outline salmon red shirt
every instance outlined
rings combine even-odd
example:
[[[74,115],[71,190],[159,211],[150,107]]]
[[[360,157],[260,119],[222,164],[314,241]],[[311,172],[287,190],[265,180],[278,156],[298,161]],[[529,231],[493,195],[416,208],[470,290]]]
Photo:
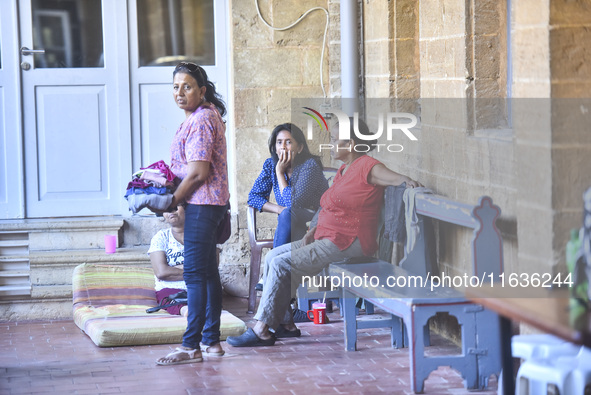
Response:
[[[374,166],[381,163],[374,158],[364,155],[353,161],[343,176],[344,165],[340,167],[334,179],[333,184],[323,195],[320,202],[322,209],[319,215],[317,228],[315,234],[315,240],[326,239],[331,241],[341,250],[346,250],[358,237],[364,254],[370,256],[377,250],[377,231],[378,219],[383,201],[384,188],[373,184],[369,184],[367,180],[370,172]]]

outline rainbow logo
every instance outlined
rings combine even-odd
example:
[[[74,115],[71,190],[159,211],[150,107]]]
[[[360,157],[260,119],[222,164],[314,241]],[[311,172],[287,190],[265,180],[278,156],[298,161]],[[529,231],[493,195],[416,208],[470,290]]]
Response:
[[[302,107],[305,109],[310,111],[311,112],[306,112],[304,111],[303,113],[309,116],[315,120],[319,126],[322,131],[323,126],[321,125],[324,125],[325,130],[329,131],[328,130],[328,128],[327,123],[324,117],[317,111],[311,108],[307,107]]]

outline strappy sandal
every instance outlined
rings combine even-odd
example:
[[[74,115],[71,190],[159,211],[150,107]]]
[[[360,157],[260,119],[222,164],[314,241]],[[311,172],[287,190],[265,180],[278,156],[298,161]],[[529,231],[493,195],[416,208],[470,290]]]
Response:
[[[211,356],[220,357],[224,355],[225,351],[220,347],[221,351],[210,351],[211,348],[212,350],[214,346],[220,344],[219,342],[211,345],[206,345],[202,343],[200,343],[200,347],[202,352],[205,356]]]
[[[189,356],[189,358],[175,361],[161,361],[157,360],[156,363],[158,365],[164,366],[195,363],[204,361],[199,349],[190,350],[186,350],[181,348],[176,348],[176,350],[172,352],[167,355],[162,359],[166,359],[174,357],[178,355],[185,354]],[[196,356],[198,352],[199,352],[199,356]]]

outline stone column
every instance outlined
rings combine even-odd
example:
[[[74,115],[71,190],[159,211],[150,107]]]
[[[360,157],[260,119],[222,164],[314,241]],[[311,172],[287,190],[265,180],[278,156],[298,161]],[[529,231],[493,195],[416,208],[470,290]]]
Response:
[[[591,1],[550,0],[549,17],[549,53],[551,76],[550,85],[552,101],[552,131],[551,135],[552,147],[552,207],[554,224],[552,241],[555,263],[559,263],[559,269],[565,272],[565,245],[569,238],[569,229],[582,227],[582,194],[591,184]]]
[[[591,3],[562,0],[531,0],[513,2],[513,103],[513,126],[516,138],[516,170],[518,182],[517,211],[519,250],[519,271],[545,273],[565,272],[564,248],[569,236],[569,228],[581,227],[582,213],[582,191],[591,185],[591,137],[589,133],[591,102],[582,98],[589,97],[591,82],[591,35],[589,29],[591,18]]]
[[[518,244],[518,267],[513,271],[522,272],[539,272],[551,270],[553,264],[552,237],[553,220],[552,216],[552,166],[551,143],[550,72],[548,39],[549,35],[549,0],[513,1],[512,54],[513,80],[513,125],[516,146],[517,202]]]
[[[320,82],[320,61],[326,16],[322,11],[313,12],[297,25],[287,31],[275,31],[267,27],[259,17],[252,1],[233,1],[232,6],[233,84],[234,118],[236,146],[230,148],[235,152],[237,189],[231,192],[237,194],[238,218],[232,229],[238,228],[238,232],[225,244],[221,254],[220,272],[225,290],[231,294],[246,295],[250,252],[246,227],[247,195],[269,154],[267,142],[273,128],[277,125],[291,121],[291,98],[313,98],[322,97]],[[261,14],[271,26],[284,27],[291,24],[310,8],[328,6],[322,1],[272,0],[259,0]],[[272,237],[278,219],[272,214],[261,214],[257,219],[260,238]],[[328,74],[327,61],[329,54],[327,47],[323,64],[324,84],[328,89]]]

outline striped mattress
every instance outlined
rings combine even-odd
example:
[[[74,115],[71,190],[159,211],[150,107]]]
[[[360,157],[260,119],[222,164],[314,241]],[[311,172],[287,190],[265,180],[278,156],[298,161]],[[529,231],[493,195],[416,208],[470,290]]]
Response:
[[[152,269],[146,267],[82,264],[75,268],[73,276],[73,315],[75,324],[90,337],[97,346],[102,347],[180,343],[187,324],[186,318],[169,314],[164,310],[149,314],[144,311],[157,305],[154,287],[154,275]],[[246,329],[245,322],[224,310],[221,317],[221,335],[222,341],[228,336],[241,335]]]

